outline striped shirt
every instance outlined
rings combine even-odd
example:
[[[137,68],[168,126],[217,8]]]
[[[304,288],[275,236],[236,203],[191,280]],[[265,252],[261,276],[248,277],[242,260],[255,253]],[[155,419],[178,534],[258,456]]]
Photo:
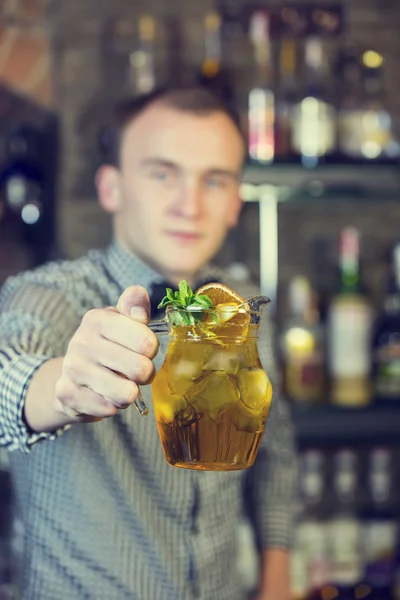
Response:
[[[245,509],[250,515],[261,547],[288,547],[291,541],[296,490],[296,465],[291,424],[285,402],[275,393],[265,434],[255,465],[246,471],[226,472],[202,472],[172,468],[165,462],[152,409],[150,385],[141,389],[150,414],[142,419],[134,409],[121,411],[113,417],[97,423],[73,425],[51,434],[31,432],[22,418],[25,396],[34,373],[45,361],[65,354],[68,343],[88,309],[115,306],[122,291],[131,284],[140,284],[147,288],[162,280],[156,272],[114,243],[106,250],[94,250],[78,260],[55,262],[8,279],[0,294],[0,445],[9,449],[12,474],[25,525],[25,546],[21,587],[23,600],[237,600],[241,598],[241,583],[236,575],[237,525]],[[275,380],[270,326],[265,316],[259,343],[261,360],[268,374]],[[164,360],[168,339],[164,337],[154,362],[157,370]],[[202,276],[224,278],[222,273],[208,267]],[[235,283],[235,289],[248,297],[257,290],[243,289]]]

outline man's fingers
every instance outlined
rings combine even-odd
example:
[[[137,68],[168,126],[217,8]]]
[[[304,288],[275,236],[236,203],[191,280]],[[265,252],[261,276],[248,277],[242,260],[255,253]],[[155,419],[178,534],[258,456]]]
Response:
[[[108,340],[144,356],[151,359],[155,357],[157,353],[159,345],[159,341],[156,335],[143,323],[129,319],[123,315],[108,311],[107,318],[102,319],[99,327],[99,331],[102,336]]]
[[[97,348],[97,359],[99,364],[115,372],[118,372],[138,384],[145,385],[151,382],[154,375],[154,366],[151,360],[145,356],[137,353],[133,353],[127,349],[115,343],[101,339]]]
[[[138,387],[136,383],[98,365],[94,365],[88,361],[81,359],[79,362],[66,356],[64,360],[64,374],[65,378],[61,378],[57,392],[58,397],[60,401],[71,404],[70,400],[73,398],[73,408],[77,407],[75,399],[75,390],[70,390],[70,382],[74,382],[74,385],[90,389],[97,394],[118,407],[125,407],[133,403],[138,394]]]
[[[117,305],[117,309],[122,315],[129,316],[139,322],[147,324],[149,320],[150,310],[150,302],[147,290],[141,286],[130,286],[123,292],[118,301]]]

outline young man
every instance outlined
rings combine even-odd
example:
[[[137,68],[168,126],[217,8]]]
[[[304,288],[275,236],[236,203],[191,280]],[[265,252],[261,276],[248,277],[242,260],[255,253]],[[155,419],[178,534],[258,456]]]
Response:
[[[258,600],[289,600],[288,560],[296,486],[296,474],[292,432],[285,405],[275,392],[266,433],[255,465],[247,471],[218,473],[173,469],[164,460],[152,411],[150,386],[146,386],[162,363],[168,340],[159,341],[149,328],[150,298],[163,280],[174,286],[184,278],[195,288],[204,280],[222,279],[224,274],[207,266],[238,219],[240,209],[239,184],[245,149],[235,117],[222,102],[203,89],[170,89],[125,102],[117,110],[108,159],[98,173],[96,180],[100,205],[113,216],[114,243],[104,251],[93,251],[73,262],[53,263],[8,280],[0,298],[0,444],[9,448],[16,490],[26,526],[26,544],[23,566],[22,600],[193,600],[238,600],[242,597],[235,569],[236,525],[240,517],[244,477],[248,489],[247,502],[263,554]],[[260,340],[260,354],[269,376],[273,375],[270,332]],[[140,384],[150,414],[142,419],[132,406]]]

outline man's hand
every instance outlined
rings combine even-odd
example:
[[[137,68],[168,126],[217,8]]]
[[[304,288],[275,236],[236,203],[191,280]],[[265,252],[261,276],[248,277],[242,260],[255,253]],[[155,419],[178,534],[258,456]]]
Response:
[[[156,356],[159,345],[157,337],[147,326],[150,310],[149,298],[145,288],[138,286],[131,286],[121,295],[117,308],[94,309],[89,311],[83,318],[81,324],[71,340],[66,354],[63,360],[61,376],[56,385],[56,400],[61,411],[74,421],[88,421],[100,419],[115,415],[119,409],[128,408],[138,396],[138,385],[144,385],[151,382],[155,373],[152,359]]]

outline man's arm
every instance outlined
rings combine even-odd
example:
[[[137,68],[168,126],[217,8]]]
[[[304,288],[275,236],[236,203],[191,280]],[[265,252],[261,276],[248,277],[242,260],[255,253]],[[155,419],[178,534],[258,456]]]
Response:
[[[34,374],[28,389],[24,406],[24,417],[26,422],[30,429],[36,432],[52,432],[74,422],[74,419],[63,411],[60,404],[56,399],[56,385],[61,376],[62,370],[63,356],[45,361]]]
[[[27,273],[9,278],[2,288],[0,295],[0,445],[12,450],[18,449],[27,453],[34,443],[43,438],[53,438],[59,435],[67,424],[66,415],[59,414],[54,393],[55,382],[60,372],[62,359],[72,335],[79,324],[79,318],[62,291],[43,276],[43,283],[38,282],[36,273]],[[38,419],[49,411],[42,428]]]
[[[78,320],[65,298],[59,291],[48,286],[26,283],[17,277],[6,283],[0,296],[0,444],[11,450],[19,449],[27,453],[31,446],[41,438],[54,437],[62,431],[55,431],[66,424],[65,417],[53,423],[54,427],[40,428],[35,431],[34,423],[27,422],[25,415],[25,403],[31,384],[35,395],[30,395],[30,399],[37,397],[37,402],[30,402],[30,414],[34,415],[35,411],[42,412],[42,407],[55,405],[51,381],[46,382],[43,373],[53,369],[53,382],[59,373],[60,359],[56,358],[63,354]],[[49,397],[53,398],[53,403],[47,404]]]
[[[276,548],[272,548],[263,551],[261,558],[261,573],[258,596],[256,596],[256,600],[289,600],[292,598],[290,584],[290,555],[287,550]]]
[[[139,286],[130,286],[120,297],[117,308],[112,307],[89,310],[79,322],[63,319],[69,310],[56,290],[50,290],[44,286],[37,286],[37,296],[33,297],[23,288],[25,311],[20,308],[24,303],[14,294],[5,301],[0,299],[0,445],[28,452],[33,443],[42,438],[51,438],[61,433],[69,423],[94,421],[115,415],[120,408],[126,408],[134,402],[138,392],[138,386],[150,383],[154,375],[153,359],[158,350],[159,342],[154,333],[146,326],[149,312],[149,299],[146,290]],[[46,293],[48,302],[42,301]]]

